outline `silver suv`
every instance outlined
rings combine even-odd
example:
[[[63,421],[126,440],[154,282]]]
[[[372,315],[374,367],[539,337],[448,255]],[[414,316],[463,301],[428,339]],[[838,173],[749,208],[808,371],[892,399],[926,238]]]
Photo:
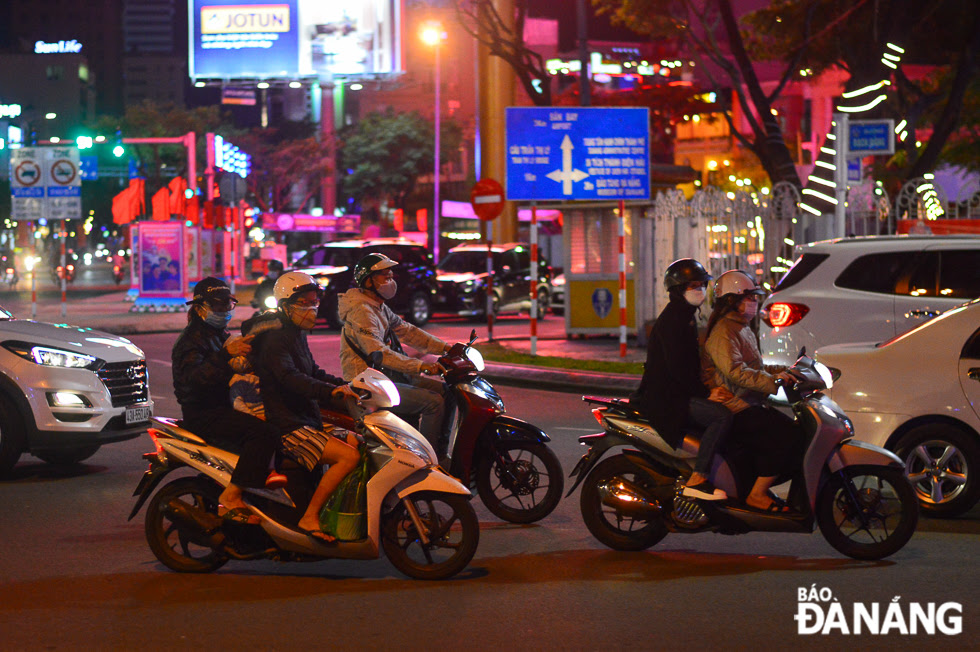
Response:
[[[759,329],[765,363],[792,364],[802,346],[812,354],[822,345],[853,342],[880,342],[894,337],[953,307],[980,296],[980,236],[884,236],[852,238],[819,242],[797,247],[795,264],[781,279],[762,307],[764,325]]]
[[[103,444],[134,438],[146,430],[153,408],[148,387],[148,376],[144,353],[127,339],[96,330],[17,319],[9,312],[0,307],[0,477],[8,474],[25,451],[49,463],[66,464],[78,462],[92,456]]]

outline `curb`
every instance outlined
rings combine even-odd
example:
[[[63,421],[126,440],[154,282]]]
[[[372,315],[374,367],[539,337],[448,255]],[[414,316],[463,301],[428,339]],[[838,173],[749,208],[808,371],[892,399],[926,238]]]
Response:
[[[485,370],[480,374],[490,380],[505,385],[534,388],[541,388],[573,393],[584,391],[597,392],[611,396],[626,397],[634,391],[639,384],[641,377],[628,374],[616,374],[537,367],[522,365],[486,362]]]

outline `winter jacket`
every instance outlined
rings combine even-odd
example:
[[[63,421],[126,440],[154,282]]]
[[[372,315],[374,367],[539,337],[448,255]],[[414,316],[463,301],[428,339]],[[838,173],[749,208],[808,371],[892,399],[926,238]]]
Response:
[[[708,335],[702,355],[703,376],[709,387],[724,386],[735,395],[723,404],[735,414],[753,405],[763,404],[768,396],[777,392],[775,374],[785,370],[785,366],[776,365],[764,366],[756,338],[745,317],[733,311],[719,319]]]
[[[406,322],[397,315],[373,292],[354,287],[339,297],[338,305],[340,318],[344,323],[342,331],[340,355],[343,377],[349,381],[367,368],[367,364],[348,344],[347,337],[366,355],[380,350],[383,354],[382,367],[418,377],[423,361],[392,350],[385,342],[385,335],[390,331],[396,335],[400,342],[424,353],[442,354],[446,346],[445,342]]]
[[[192,309],[188,314],[188,324],[177,340],[172,350],[172,372],[175,397],[180,405],[185,420],[199,413],[223,407],[231,409],[228,387],[233,372],[229,365],[230,355],[223,346],[230,335],[228,331],[210,326]]]
[[[305,426],[322,429],[323,425],[320,413],[320,404],[330,405],[332,390],[345,383],[342,379],[328,374],[316,365],[308,344],[307,332],[298,328],[289,318],[279,312],[275,314],[282,324],[281,328],[267,330],[257,335],[252,342],[256,372],[259,377],[262,397],[265,406],[266,420],[277,427],[283,435]]]
[[[701,365],[695,314],[698,308],[691,305],[681,296],[673,297],[661,313],[651,330],[644,373],[639,387],[630,398],[630,402],[645,415],[661,436],[671,445],[676,447],[683,439],[683,429],[688,417],[688,408],[691,397],[708,398],[709,392],[701,379]]]

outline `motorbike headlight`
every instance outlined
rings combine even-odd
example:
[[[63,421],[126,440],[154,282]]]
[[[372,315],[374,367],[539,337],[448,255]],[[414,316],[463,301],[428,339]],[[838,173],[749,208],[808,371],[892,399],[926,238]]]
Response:
[[[270,294],[264,301],[264,307],[271,310],[275,310],[278,306],[277,302],[274,296]]]
[[[410,435],[386,428],[380,428],[396,447],[410,452],[422,459],[426,464],[431,465],[435,463],[435,461],[426,445]]]
[[[483,371],[485,368],[485,362],[481,353],[473,347],[467,347],[465,351],[466,356],[474,365],[477,371]]]
[[[330,284],[330,280],[331,280],[329,276],[319,276],[314,278],[316,282],[320,287],[320,288],[324,290],[328,288]]]
[[[19,356],[36,364],[55,367],[97,369],[101,366],[102,361],[93,356],[60,349],[37,345],[33,345],[21,342],[3,342],[4,348]]]
[[[830,370],[827,366],[820,362],[814,361],[814,368],[820,376],[824,383],[827,389],[832,388],[834,383],[832,374]]]

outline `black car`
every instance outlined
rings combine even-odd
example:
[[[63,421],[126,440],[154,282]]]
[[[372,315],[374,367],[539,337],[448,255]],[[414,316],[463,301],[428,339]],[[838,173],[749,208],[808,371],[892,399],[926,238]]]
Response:
[[[363,256],[380,252],[400,264],[392,269],[398,288],[397,295],[386,303],[396,312],[415,325],[420,326],[428,322],[437,292],[436,269],[431,255],[425,247],[410,240],[393,238],[339,241],[316,246],[298,259],[291,270],[311,274],[325,291],[318,314],[330,327],[339,328],[341,324],[338,312],[338,296],[352,287],[353,267]],[[271,297],[274,280],[270,278],[257,288],[252,305],[263,310],[274,306],[274,302],[265,303]]]
[[[439,297],[436,306],[436,312],[447,312],[463,316],[482,317],[486,314],[487,246],[479,244],[464,244],[451,249],[438,267]],[[493,286],[493,310],[495,314],[507,312],[530,312],[530,246],[522,243],[492,245],[494,275]],[[544,317],[550,305],[552,270],[548,262],[539,253],[537,291],[539,319]]]

